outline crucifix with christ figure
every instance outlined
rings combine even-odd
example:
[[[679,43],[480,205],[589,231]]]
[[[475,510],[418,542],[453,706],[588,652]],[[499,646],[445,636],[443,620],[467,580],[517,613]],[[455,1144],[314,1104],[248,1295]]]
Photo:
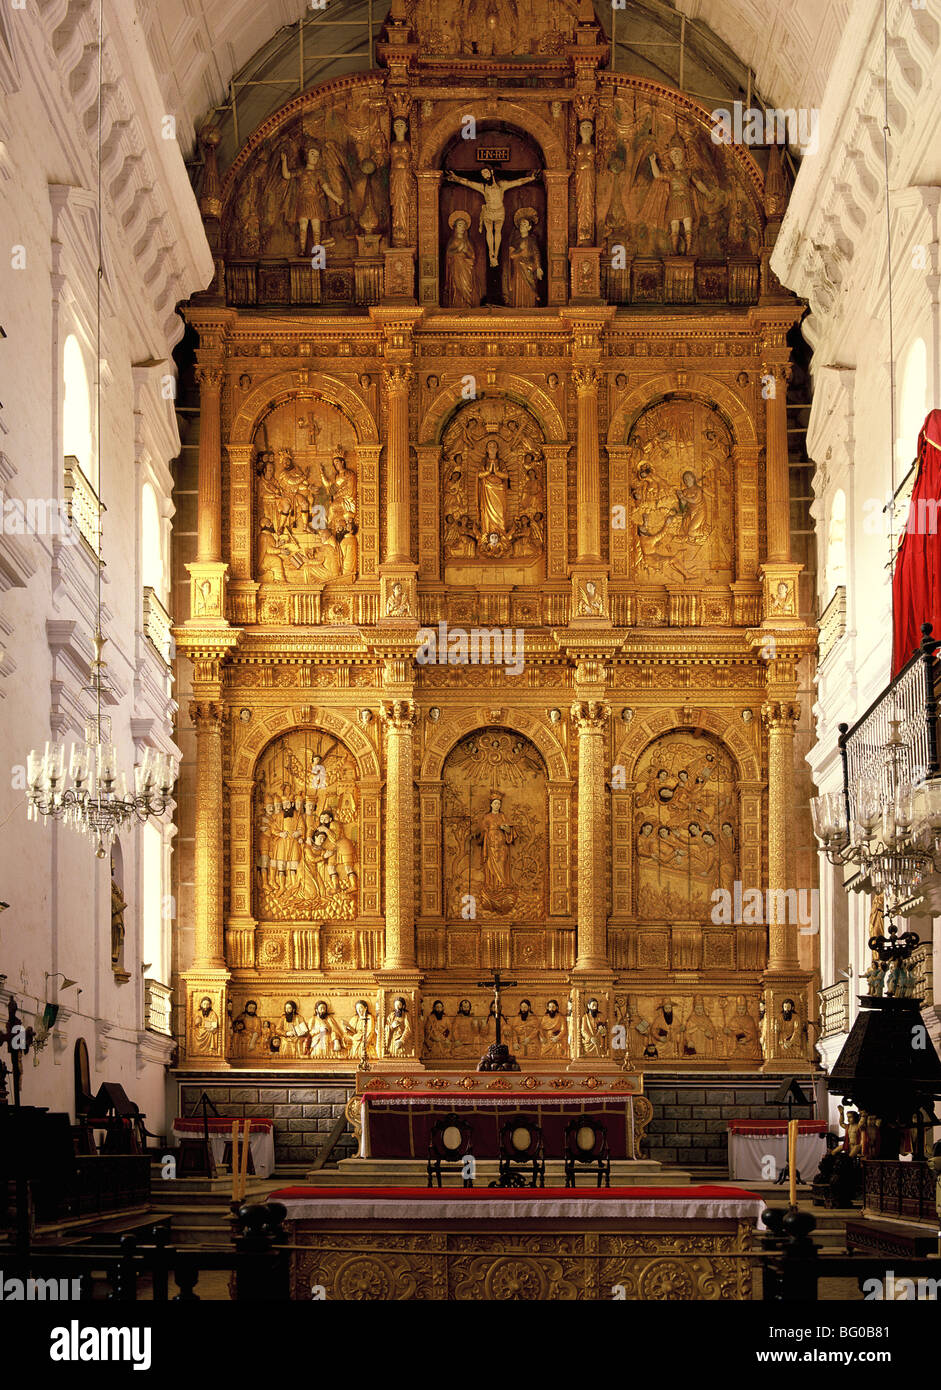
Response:
[[[512,987],[516,985],[517,981],[501,979],[500,970],[494,969],[492,980],[478,982],[478,987],[487,988],[492,988],[494,996],[495,1028],[495,1041],[497,1046],[501,1046],[502,1040],[500,998],[501,990],[505,987]]]

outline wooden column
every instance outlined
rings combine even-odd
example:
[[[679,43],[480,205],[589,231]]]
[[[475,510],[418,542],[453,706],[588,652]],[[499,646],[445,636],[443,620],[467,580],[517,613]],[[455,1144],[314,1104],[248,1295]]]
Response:
[[[788,921],[787,900],[782,894],[791,884],[788,863],[788,845],[791,819],[793,815],[794,735],[801,707],[795,702],[773,700],[762,707],[762,718],[768,733],[768,864],[769,944],[768,971],[773,973],[792,972],[799,968],[798,941],[799,926],[796,920]]]
[[[762,370],[763,389],[766,399],[766,501],[767,559],[769,564],[790,562],[790,511],[786,395],[790,371],[788,363],[764,363]]]
[[[575,969],[581,971],[607,970],[606,937],[607,905],[605,887],[605,732],[610,710],[603,701],[582,700],[571,704],[571,715],[578,737],[578,810],[577,957]]]
[[[415,707],[411,699],[402,698],[382,703],[382,716],[386,730],[385,900],[385,944],[383,968],[387,970],[415,969],[417,965],[415,929],[414,830],[414,799],[413,735],[415,720]]]
[[[573,368],[572,375],[577,391],[577,552],[576,563],[601,564],[600,548],[601,523],[600,508],[600,470],[598,424],[598,399],[599,377],[597,370],[592,365]]]
[[[222,557],[221,415],[221,390],[223,371],[221,363],[199,364],[196,370],[196,378],[200,388],[200,425],[198,463],[197,563],[220,562]]]
[[[223,706],[220,699],[196,699],[191,703],[190,714],[196,729],[196,780],[197,796],[195,820],[195,937],[193,970],[224,969],[222,881],[223,839],[223,782],[222,749]]]
[[[409,486],[408,392],[412,374],[411,367],[403,365],[389,366],[382,373],[387,396],[386,489],[386,540],[384,564],[410,565]]]

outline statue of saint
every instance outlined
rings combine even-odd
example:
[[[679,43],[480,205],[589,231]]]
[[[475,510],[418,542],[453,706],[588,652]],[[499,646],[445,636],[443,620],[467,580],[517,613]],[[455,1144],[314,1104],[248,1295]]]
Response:
[[[469,214],[463,210],[455,210],[448,218],[452,233],[446,249],[445,302],[448,307],[480,307],[481,293],[476,264],[476,252],[468,236],[470,221]]]
[[[398,996],[393,1002],[393,1009],[386,1018],[385,1041],[387,1055],[392,1058],[398,1058],[410,1054],[412,1050],[411,1038],[412,1034],[411,1024],[408,1017],[406,1000]]]
[[[486,535],[495,532],[500,536],[505,535],[507,527],[507,514],[509,475],[503,468],[499,456],[499,446],[496,439],[491,438],[487,442],[483,467],[478,471],[477,480],[479,523],[481,532]]]
[[[435,1000],[424,1027],[424,1047],[426,1056],[434,1058],[448,1056],[450,1029],[444,1013],[444,1005],[442,1000]]]
[[[310,1057],[333,1057],[341,1055],[345,1051],[346,1043],[340,1024],[330,1013],[326,1001],[320,1000],[315,1003],[315,1011],[310,1023]]]
[[[358,1000],[355,1005],[355,1015],[347,1022],[347,1031],[350,1042],[350,1056],[361,1063],[374,1053],[373,1037],[375,1032],[375,1022],[369,1012],[368,1004],[363,1000]]]
[[[193,1032],[193,1043],[196,1051],[203,1054],[210,1054],[218,1051],[220,1036],[218,1015],[214,1009],[211,997],[205,996],[200,999],[194,1019]]]
[[[123,946],[126,932],[124,918],[127,902],[121,889],[113,877],[114,867],[112,860],[111,903],[111,960],[113,970],[120,970],[122,966],[122,958]]]
[[[409,243],[409,213],[412,200],[413,183],[411,150],[407,137],[407,121],[403,118],[395,118],[393,122],[394,139],[389,150],[389,171],[392,241],[394,247],[406,247]]]
[[[504,299],[506,304],[512,307],[535,307],[538,302],[538,283],[544,275],[539,247],[532,233],[536,217],[535,209],[527,207],[518,209],[514,216],[514,223],[518,229],[519,235],[515,245],[510,247],[508,261],[504,271]]]
[[[338,207],[342,207],[343,199],[329,184],[327,174],[321,164],[321,151],[318,145],[309,145],[305,152],[303,164],[294,172],[288,168],[286,151],[281,152],[281,175],[286,182],[296,178],[297,184],[290,220],[296,222],[298,229],[299,255],[306,255],[308,226],[310,227],[314,245],[322,245],[322,227],[328,215],[327,198]]]
[[[498,267],[503,224],[505,219],[504,195],[508,190],[534,182],[539,177],[536,170],[518,179],[497,179],[490,167],[482,167],[481,172],[481,181],[472,181],[464,178],[451,171],[446,172],[447,180],[461,185],[480,195],[483,200],[477,229],[486,235],[490,267]]]
[[[607,1055],[607,1024],[600,1014],[600,1007],[597,999],[591,997],[587,1003],[585,1013],[581,1021],[580,1032],[582,1056],[601,1058]]]
[[[478,834],[480,839],[485,888],[497,892],[503,892],[511,889],[510,866],[510,846],[516,838],[516,830],[507,823],[502,812],[502,796],[495,796],[490,799],[490,811],[481,818]]]
[[[480,1051],[478,1022],[472,1017],[472,1008],[470,1000],[462,999],[459,1003],[457,1012],[451,1021],[451,1052],[453,1056],[466,1058],[474,1055]]]
[[[539,1029],[540,1050],[542,1057],[553,1058],[561,1058],[567,1055],[567,1036],[568,1030],[567,1021],[560,1011],[558,1001],[550,998],[546,1005],[546,1010],[540,1022]]]
[[[575,184],[577,239],[578,245],[591,245],[594,237],[596,172],[592,121],[585,119],[579,125],[581,140],[575,151]]]

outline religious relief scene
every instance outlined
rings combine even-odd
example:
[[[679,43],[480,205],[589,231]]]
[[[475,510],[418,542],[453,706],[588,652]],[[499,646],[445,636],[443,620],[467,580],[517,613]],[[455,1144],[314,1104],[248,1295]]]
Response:
[[[629,437],[634,572],[638,580],[673,584],[696,578],[722,582],[732,579],[733,515],[725,503],[733,485],[732,438],[719,413],[705,402],[672,399],[649,407],[633,424]]]
[[[255,897],[258,919],[271,921],[308,920],[315,917],[350,920],[357,916],[359,822],[355,761],[338,740],[322,734],[297,732],[279,739],[265,751],[256,769],[254,789]]]
[[[670,917],[710,919],[716,888],[730,891],[737,876],[737,813],[734,772],[729,755],[711,740],[677,732],[660,739],[646,750],[636,768],[637,793],[635,798],[634,835],[638,913],[645,918]]]
[[[546,868],[548,847],[546,771],[539,753],[528,740],[501,729],[482,729],[463,739],[448,756],[443,775],[442,829],[446,916],[461,921],[516,919],[520,921],[538,921],[546,912]]]
[[[256,506],[256,575],[263,584],[310,585],[340,578],[354,580],[357,576],[357,479],[354,430],[339,410],[313,398],[297,397],[274,405],[255,430],[253,458]]]
[[[55,1278],[132,1313],[136,1302],[266,1302],[266,1315],[199,1342],[199,1376],[298,1379],[316,1340],[278,1322],[282,1302],[642,1302],[670,1304],[672,1376],[703,1378],[704,1350],[719,1345],[727,1380],[789,1319],[758,1319],[759,1341],[698,1321],[694,1305],[842,1301],[881,1309],[937,1269],[941,1110],[941,536],[929,522],[941,492],[937,287],[939,0],[283,0],[275,5],[219,0],[39,0],[0,9],[0,215],[11,252],[0,331],[0,732],[12,771],[0,786],[0,1304]],[[64,1319],[52,1360],[108,1360],[101,1330]],[[934,1344],[891,1325],[892,1370]],[[153,1369],[185,1346],[154,1329]]]
[[[447,427],[442,442],[442,486],[443,548],[446,577],[462,582],[535,582],[545,571],[546,526],[545,464],[541,448],[542,436],[537,420],[526,410],[510,402],[487,397],[462,407]]]

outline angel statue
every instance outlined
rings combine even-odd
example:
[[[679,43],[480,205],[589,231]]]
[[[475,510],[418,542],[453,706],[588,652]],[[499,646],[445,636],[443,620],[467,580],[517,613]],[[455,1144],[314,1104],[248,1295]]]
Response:
[[[446,172],[447,181],[459,184],[480,195],[483,200],[480,212],[478,231],[484,232],[486,236],[490,267],[498,267],[503,224],[505,219],[504,197],[505,191],[534,182],[538,176],[536,169],[518,179],[497,179],[491,168],[485,166],[481,170],[481,181],[468,180],[451,171]]]
[[[709,191],[706,185],[689,171],[687,145],[677,134],[669,145],[667,151],[670,167],[662,170],[654,153],[648,156],[653,178],[640,213],[640,220],[648,225],[668,229],[674,255],[689,254],[692,242],[693,217],[698,213],[696,190],[709,197]]]
[[[294,172],[288,168],[286,151],[281,153],[281,176],[288,183],[292,178],[297,180],[297,188],[294,200],[292,219],[298,225],[299,251],[302,256],[306,254],[307,230],[310,225],[314,245],[322,245],[321,230],[328,214],[327,199],[341,208],[344,200],[330,185],[328,174],[321,164],[321,151],[318,145],[309,145],[305,151],[303,164]]]

